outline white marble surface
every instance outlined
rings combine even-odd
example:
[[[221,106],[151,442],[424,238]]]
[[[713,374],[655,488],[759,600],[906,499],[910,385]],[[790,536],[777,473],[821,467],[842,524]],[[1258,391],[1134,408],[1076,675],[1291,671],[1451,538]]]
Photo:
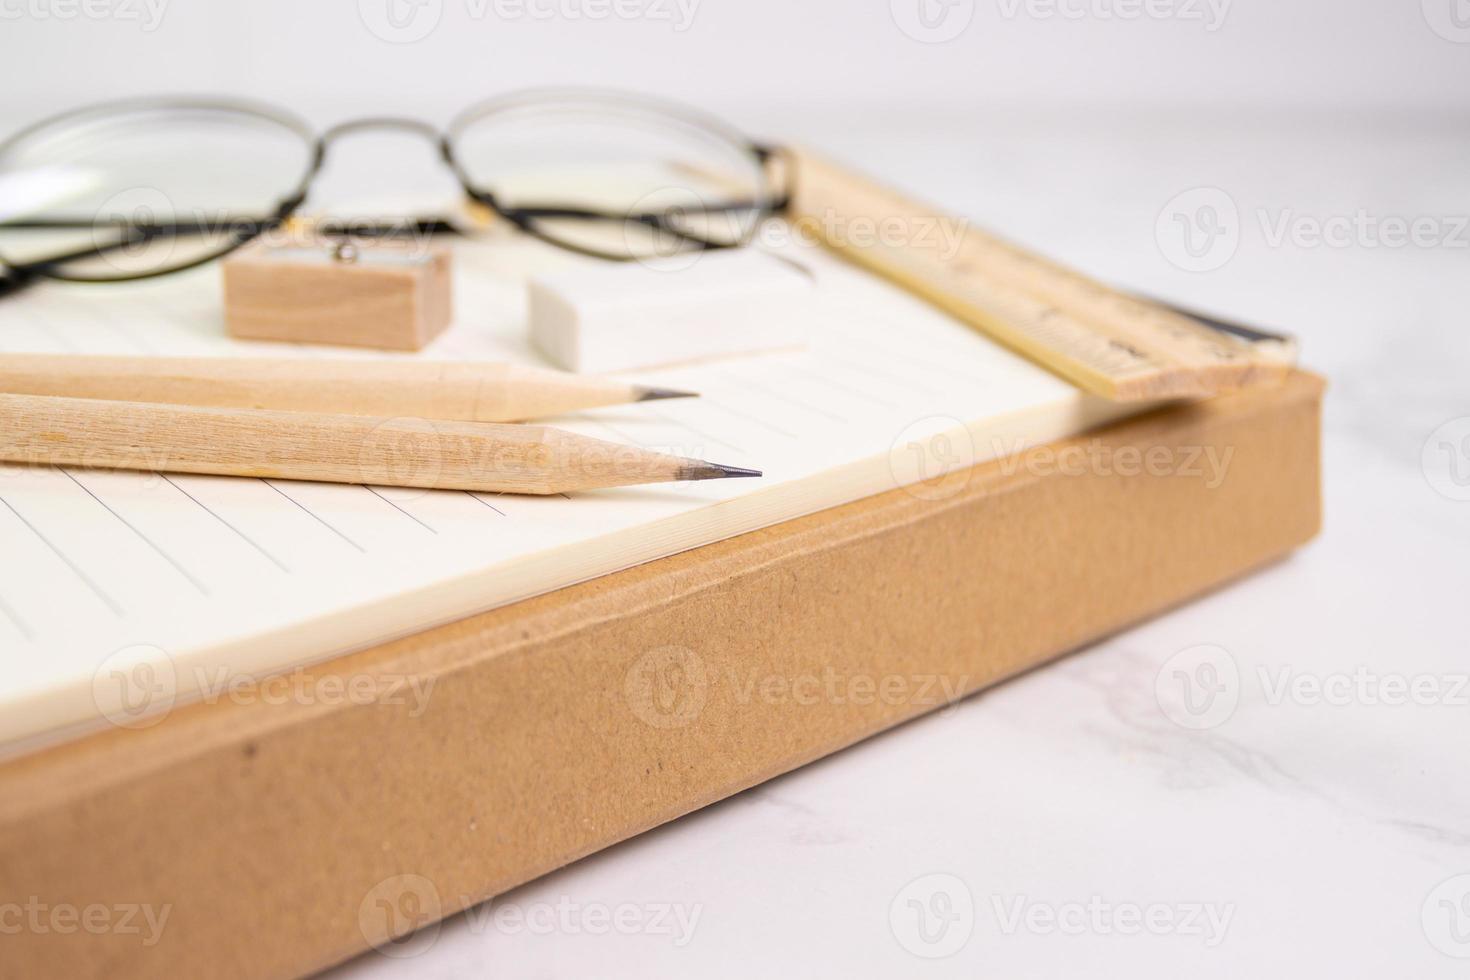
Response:
[[[1021,116],[993,112],[959,120],[913,118],[897,123],[833,119],[808,138],[1103,278],[1300,334],[1307,364],[1332,378],[1326,429],[1327,532],[1287,562],[1091,649],[533,882],[411,944],[408,960],[369,954],[340,970],[348,977],[1007,977],[1465,976],[1470,967],[1470,671],[1465,590],[1470,497],[1470,361],[1470,229],[1470,127],[1463,118]],[[1170,263],[1154,229],[1173,196],[1199,186],[1224,189],[1240,212],[1238,253],[1219,270],[1186,273]],[[1361,209],[1378,219],[1432,217],[1453,243],[1390,248],[1366,231],[1344,248],[1271,243],[1280,219],[1352,217]],[[1173,657],[1205,644],[1227,687],[1206,714],[1180,714]],[[1329,698],[1277,693],[1282,678],[1327,679]],[[1422,453],[1433,431],[1459,418],[1454,449]],[[1418,703],[1395,703],[1398,681],[1420,684]],[[617,929],[598,918],[628,904],[639,908]]]

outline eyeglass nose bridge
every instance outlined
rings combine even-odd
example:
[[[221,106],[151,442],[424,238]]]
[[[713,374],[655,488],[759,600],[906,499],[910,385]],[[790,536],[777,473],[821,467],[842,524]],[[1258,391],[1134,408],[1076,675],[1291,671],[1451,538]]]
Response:
[[[365,132],[386,130],[404,132],[419,136],[433,144],[442,160],[457,173],[448,136],[428,122],[410,117],[382,116],[350,119],[329,127],[316,138],[308,171],[293,194],[281,201],[274,215],[276,221],[285,221],[306,200],[309,188],[320,173],[325,163],[329,149],[339,138]]]
[[[333,125],[320,135],[316,154],[318,167],[323,161],[330,146],[342,137],[370,131],[396,131],[418,135],[434,145],[441,157],[448,163],[451,158],[447,136],[439,129],[428,122],[410,117],[381,116],[352,119]]]

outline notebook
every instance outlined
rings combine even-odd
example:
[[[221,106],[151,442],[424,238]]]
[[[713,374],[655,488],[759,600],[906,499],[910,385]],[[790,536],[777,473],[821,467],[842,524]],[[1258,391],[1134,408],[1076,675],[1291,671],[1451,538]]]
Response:
[[[181,703],[217,694],[235,679],[269,676],[651,560],[922,480],[1076,433],[1139,410],[1090,397],[907,294],[818,250],[791,246],[819,283],[805,350],[680,366],[636,376],[644,383],[702,392],[699,399],[638,404],[547,421],[572,432],[765,471],[763,479],[626,488],[547,498],[151,473],[0,465],[0,754],[14,754],[108,723],[142,727]],[[371,352],[233,342],[224,336],[217,266],[150,281],[106,286],[46,284],[0,301],[0,350],[207,356],[385,357]],[[528,344],[524,320],[525,280],[580,260],[521,237],[457,244],[454,326],[418,357],[544,363]]]

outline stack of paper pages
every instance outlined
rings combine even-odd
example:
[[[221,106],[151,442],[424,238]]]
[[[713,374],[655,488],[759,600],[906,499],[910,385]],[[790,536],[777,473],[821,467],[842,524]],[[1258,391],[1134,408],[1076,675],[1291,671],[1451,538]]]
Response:
[[[13,752],[82,728],[131,717],[108,677],[133,676],[178,704],[232,679],[280,672],[524,598],[1069,435],[1138,409],[1095,400],[899,290],[814,249],[794,256],[817,273],[820,298],[806,351],[682,366],[638,376],[639,381],[701,392],[699,399],[639,404],[548,422],[594,437],[765,470],[764,479],[643,487],[543,498],[148,473],[0,466],[0,751]],[[110,286],[47,284],[0,302],[0,350],[216,356],[378,356],[326,349],[241,344],[224,338],[216,267],[154,281]],[[524,277],[573,260],[530,241],[509,240],[462,245],[457,253],[456,325],[422,357],[543,363],[525,342]]]

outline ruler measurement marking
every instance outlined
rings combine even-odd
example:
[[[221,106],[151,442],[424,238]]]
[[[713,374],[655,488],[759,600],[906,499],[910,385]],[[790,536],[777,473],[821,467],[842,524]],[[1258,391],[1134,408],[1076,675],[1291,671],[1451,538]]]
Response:
[[[1289,366],[1246,341],[1227,336],[1185,314],[1110,288],[1106,284],[960,222],[960,239],[952,255],[911,242],[902,245],[829,242],[832,247],[859,264],[885,276],[1089,391],[1114,399],[1135,400],[1196,396],[1279,378]],[[819,215],[857,217],[895,216],[945,220],[942,213],[910,200],[902,194],[802,154],[799,158],[796,211],[806,220]]]

